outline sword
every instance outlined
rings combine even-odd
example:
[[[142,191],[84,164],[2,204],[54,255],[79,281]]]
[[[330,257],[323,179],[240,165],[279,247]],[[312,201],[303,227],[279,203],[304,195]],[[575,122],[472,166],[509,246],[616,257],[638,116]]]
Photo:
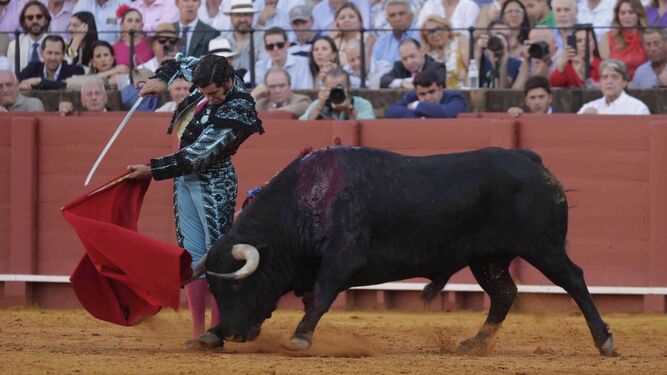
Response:
[[[140,96],[135,102],[131,108],[106,145],[92,167],[84,183],[84,187],[88,185],[94,173],[102,160],[117,137],[123,129],[144,98]]]

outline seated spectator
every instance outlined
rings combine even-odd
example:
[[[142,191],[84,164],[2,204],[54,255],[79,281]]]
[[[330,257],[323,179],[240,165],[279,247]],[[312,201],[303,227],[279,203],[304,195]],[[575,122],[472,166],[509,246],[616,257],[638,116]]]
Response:
[[[155,110],[155,112],[174,112],[179,104],[189,95],[190,89],[192,85],[191,83],[182,78],[177,78],[170,85],[168,90],[171,100]]]
[[[157,26],[163,23],[172,23],[178,20],[178,10],[174,0],[135,0],[132,6],[137,9],[141,14],[144,26],[143,30],[147,32],[150,36],[157,28]]]
[[[75,65],[88,66],[92,57],[92,44],[98,40],[97,30],[94,17],[91,12],[84,11],[73,14],[69,22],[67,30],[70,34],[70,42],[67,48],[67,56],[68,62]]]
[[[212,27],[223,32],[226,32],[232,29],[231,19],[225,12],[230,6],[228,1],[223,2],[222,0],[203,0],[198,10],[198,16],[199,20]]]
[[[550,83],[552,87],[559,87],[578,88],[596,85],[600,78],[600,72],[599,68],[601,61],[600,55],[598,51],[595,34],[585,29],[578,29],[573,33],[576,40],[576,50],[570,46],[565,47],[557,64],[550,76]],[[585,82],[585,65],[586,43],[586,34],[589,33],[589,45],[588,47],[590,59],[590,82]]]
[[[268,70],[265,76],[263,84],[258,85],[253,91],[252,94],[256,101],[256,111],[261,112],[282,111],[294,113],[296,118],[303,115],[311,102],[310,98],[304,95],[293,93],[291,87],[291,78],[288,72],[279,66],[274,66]]]
[[[12,69],[17,68],[12,64],[15,64],[16,43],[18,43],[20,52],[19,61],[19,71],[24,69],[30,62],[37,62],[41,61],[41,57],[39,53],[39,49],[48,33],[51,20],[50,14],[47,8],[42,2],[35,0],[30,0],[25,3],[13,0],[22,5],[22,10],[18,16],[23,33],[20,37],[9,42],[7,50],[7,56],[12,65]],[[6,20],[4,16],[0,23],[4,25],[5,22],[12,23],[12,21]],[[7,16],[17,16],[16,14],[7,14]],[[12,33],[16,30],[10,30]]]
[[[234,66],[234,61],[236,57],[239,53],[236,51],[234,51],[229,40],[223,37],[219,37],[214,39],[209,42],[209,54],[214,54],[220,56],[225,57],[232,66]],[[249,72],[245,69],[241,68],[239,69],[235,69],[235,73],[242,81],[244,78],[244,76]]]
[[[562,52],[557,46],[554,39],[552,30],[545,27],[537,27],[530,30],[528,39],[525,43],[528,48],[522,53],[524,58],[528,58],[530,63],[528,73],[528,77],[540,76],[549,77],[551,73],[556,67],[556,65],[561,56]]]
[[[20,85],[21,89],[26,90],[36,89],[41,90],[47,90],[60,89],[66,87],[66,79],[74,75],[85,73],[82,67],[68,64],[65,60],[65,43],[61,36],[53,35],[49,35],[44,40],[40,48],[40,53],[44,62],[31,62],[20,72]]]
[[[66,30],[73,13],[72,11],[75,4],[75,0],[41,0],[46,6],[51,17],[51,20],[49,28],[52,34],[58,35],[68,42],[69,42],[69,36]]]
[[[325,33],[334,28],[335,22],[335,14],[337,9],[347,1],[345,0],[323,0],[314,5],[312,13],[315,21],[314,30],[321,30]],[[370,12],[370,1],[366,0],[349,0],[349,2],[354,3],[358,8],[361,14],[364,28],[369,28]]]
[[[667,27],[667,0],[650,0],[648,6],[646,6],[647,20],[649,26]]]
[[[280,0],[255,0],[255,5],[260,11],[255,21],[258,29],[266,30],[271,28],[278,27],[285,30],[290,28],[289,14],[287,8],[279,6],[279,1]],[[282,4],[288,0],[281,0]]]
[[[577,18],[577,24],[592,24],[597,38],[601,40],[603,34],[608,31],[614,17],[614,6],[617,0],[581,0],[578,5]]]
[[[39,99],[26,97],[20,94],[18,81],[13,72],[7,69],[0,69],[0,112],[43,112],[44,108],[42,103]]]
[[[480,9],[476,2],[472,0],[427,0],[422,6],[418,16],[417,25],[421,27],[428,16],[433,15],[437,15],[445,18],[451,24],[453,29],[459,29],[464,30],[476,24]]]
[[[554,30],[554,39],[559,49],[563,50],[567,42],[567,36],[571,35],[577,22],[578,11],[577,0],[552,0],[552,5],[556,22],[557,29]]]
[[[556,27],[556,20],[550,4],[550,0],[523,0],[523,4],[530,22],[533,27],[541,27],[552,28]]]
[[[447,70],[447,78],[446,87],[454,89],[460,88],[466,85],[469,56],[469,43],[467,38],[458,32],[453,31],[450,25],[443,17],[434,15],[427,17],[420,32],[421,42],[423,50],[436,61],[444,64]]]
[[[113,46],[115,56],[118,64],[129,66],[136,66],[146,62],[153,58],[153,52],[148,41],[148,37],[143,32],[143,22],[141,13],[137,10],[126,5],[119,8],[117,12],[117,17],[121,19],[120,24],[121,33],[119,39]],[[130,32],[134,32],[134,62],[130,65]]]
[[[655,88],[667,86],[667,31],[663,28],[650,28],[642,31],[643,46],[648,55],[649,60],[638,67],[632,80],[630,87],[640,89]]]
[[[501,17],[509,27],[510,33],[508,40],[508,50],[511,57],[519,57],[524,43],[527,39],[531,24],[524,6],[520,0],[506,0],[501,9]]]
[[[474,34],[474,38],[476,39],[483,34],[482,30],[486,29],[491,21],[495,20],[500,18],[500,11],[503,5],[506,0],[499,0],[497,1],[493,1],[489,3],[484,4],[481,9],[476,23],[476,30]]]
[[[175,0],[179,14],[178,21],[174,23],[178,33],[181,37],[181,44],[178,51],[188,56],[200,57],[208,53],[208,45],[211,40],[219,36],[220,32],[198,19],[198,11],[202,0]],[[234,9],[236,0],[232,0],[231,8]]]
[[[342,68],[349,74],[352,88],[361,88],[361,50],[359,41],[355,40],[347,43],[342,54],[346,56],[347,64]],[[366,64],[366,77],[365,88],[378,89],[380,84],[380,78],[392,68],[390,64],[382,60],[376,60],[372,59],[370,64]]]
[[[543,76],[535,76],[527,79],[524,90],[524,100],[526,111],[520,107],[510,107],[507,112],[510,116],[515,118],[520,116],[524,112],[540,114],[548,114],[553,113],[552,104],[552,97],[551,90],[548,79]]]
[[[233,66],[235,70],[245,69],[247,71],[251,70],[250,59],[250,49],[251,45],[250,41],[251,35],[253,39],[255,57],[256,61],[268,58],[263,43],[263,33],[259,32],[253,32],[253,19],[257,10],[254,8],[252,0],[231,0],[229,10],[225,12],[230,18],[232,24],[233,32],[221,35],[228,39],[231,44],[232,49],[238,51],[239,55],[234,61]]]
[[[285,30],[279,27],[274,27],[264,31],[264,47],[269,57],[268,59],[256,61],[255,70],[256,77],[264,77],[267,71],[272,67],[280,67],[285,69],[293,79],[291,82],[291,89],[313,89],[313,83],[312,76],[310,73],[308,58],[288,54],[288,45],[287,34]],[[244,82],[251,82],[251,77],[249,71],[244,78]]]
[[[291,54],[304,57],[309,57],[313,42],[317,34],[313,29],[312,8],[308,5],[298,5],[289,11],[290,24],[295,36],[294,42],[292,42],[288,51]]]
[[[176,31],[176,27],[170,23],[163,23],[156,26],[154,35],[150,39],[151,46],[154,57],[143,64],[137,66],[137,70],[146,70],[154,73],[164,60],[174,57],[177,51],[180,40]]]
[[[448,90],[443,90],[443,84],[436,73],[432,71],[425,71],[418,74],[413,81],[415,87],[415,91],[406,93],[402,101],[388,106],[385,111],[385,118],[454,118],[460,113],[466,111],[466,99],[462,94],[456,91]]]
[[[391,71],[381,77],[380,84],[380,88],[397,88],[414,89],[412,82],[417,74],[423,71],[431,71],[435,72],[443,86],[446,81],[446,69],[444,64],[436,61],[421,50],[419,43],[413,39],[406,39],[400,43],[399,49],[400,61],[395,62]]]
[[[595,114],[618,115],[646,115],[650,114],[648,107],[641,101],[627,94],[624,90],[628,84],[629,78],[626,66],[622,61],[611,59],[602,62],[600,66],[600,85],[603,97],[583,105],[577,114]]]
[[[335,43],[339,51],[344,51],[347,44],[353,41],[359,41],[362,35],[359,30],[363,30],[363,22],[361,14],[357,6],[352,3],[347,2],[340,5],[336,11],[334,30],[329,34]],[[371,33],[367,32],[363,34],[366,51],[372,51],[373,46],[376,41],[376,37]],[[345,54],[340,54],[339,58],[341,66],[345,66],[347,62],[345,58]],[[366,66],[370,65],[371,54],[366,54]]]
[[[319,120],[323,119],[334,120],[375,119],[375,117],[372,105],[369,101],[358,96],[352,96],[349,91],[350,87],[349,75],[341,67],[336,67],[329,71],[324,82],[324,87],[320,88],[318,95],[318,99],[312,102],[306,111],[299,119],[302,120]]]
[[[505,22],[500,19],[492,21],[489,25],[489,32],[481,35],[477,41],[475,47],[475,59],[480,62],[479,69],[479,75],[480,87],[484,88],[519,89],[523,88],[527,74],[528,66],[522,60],[509,56],[508,40],[511,36],[510,30]]]
[[[82,111],[93,112],[106,112],[110,110],[107,107],[107,96],[104,85],[104,81],[96,77],[90,77],[81,85],[80,96],[80,102]],[[59,103],[58,111],[62,117],[74,113],[74,106],[72,102],[67,101],[63,101]]]
[[[118,36],[118,25],[116,11],[120,6],[127,2],[126,0],[77,0],[73,13],[85,11],[91,12],[94,15],[98,33],[98,38],[109,43],[114,43]]]
[[[313,88],[318,89],[324,86],[324,80],[327,75],[332,69],[340,66],[339,61],[338,51],[334,41],[329,36],[319,36],[314,40],[309,59],[309,64],[311,73],[313,80]]]
[[[107,41],[99,40],[93,44],[92,49],[93,54],[91,61],[89,74],[102,78],[108,86],[118,87],[117,77],[120,75],[125,75],[129,74],[129,68],[125,65],[117,65],[113,48]]]
[[[647,23],[646,13],[643,6],[639,0],[619,0],[614,8],[614,18],[612,24],[614,28],[603,35],[600,44],[600,56],[603,60],[610,59],[616,59],[624,62],[627,68],[631,80],[637,67],[647,61],[648,57],[642,45],[641,41],[640,28],[646,27]]]
[[[391,64],[400,59],[398,51],[400,43],[404,40],[409,38],[417,40],[419,36],[414,19],[413,11],[409,0],[387,0],[385,7],[386,18],[391,27],[391,32],[387,32],[382,35],[374,45],[372,51],[372,58],[378,61],[382,60]]]

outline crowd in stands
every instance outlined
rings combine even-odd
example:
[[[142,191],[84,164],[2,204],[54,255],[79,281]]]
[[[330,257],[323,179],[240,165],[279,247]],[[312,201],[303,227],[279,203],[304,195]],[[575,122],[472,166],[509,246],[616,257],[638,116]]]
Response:
[[[557,88],[589,88],[603,91],[602,102],[586,103],[579,113],[649,113],[624,91],[628,88],[657,88],[667,85],[667,0],[413,0],[0,0],[0,85],[3,111],[39,110],[43,107],[30,97],[30,90],[69,90],[81,92],[81,103],[62,102],[59,109],[64,116],[78,108],[90,111],[107,110],[106,90],[117,89],[127,107],[137,98],[137,83],[150,78],[162,61],[181,53],[192,57],[215,54],[226,57],[256,99],[258,111],[287,111],[302,119],[358,119],[375,117],[372,102],[353,94],[351,90],[395,88],[407,90],[403,100],[386,108],[385,118],[455,117],[469,106],[460,89],[513,89],[525,91],[526,107],[508,109],[513,117],[525,112],[551,113],[551,90]],[[143,101],[141,111],[171,111],[188,94],[189,84],[184,81],[172,84],[171,101],[158,108],[157,99]],[[317,90],[315,101],[292,90]]]

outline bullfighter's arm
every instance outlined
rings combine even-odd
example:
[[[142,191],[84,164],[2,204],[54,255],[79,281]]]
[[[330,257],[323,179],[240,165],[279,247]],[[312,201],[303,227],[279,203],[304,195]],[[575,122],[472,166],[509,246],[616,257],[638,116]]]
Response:
[[[174,58],[163,61],[155,73],[151,78],[156,78],[167,83],[169,86],[175,79],[182,78],[191,83],[194,69],[199,61],[199,58],[186,56],[178,52]]]

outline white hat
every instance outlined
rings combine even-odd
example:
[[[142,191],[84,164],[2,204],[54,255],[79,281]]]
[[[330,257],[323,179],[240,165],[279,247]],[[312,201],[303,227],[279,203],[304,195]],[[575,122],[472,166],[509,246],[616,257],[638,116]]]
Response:
[[[258,11],[254,9],[252,0],[232,0],[228,11],[224,12],[224,14],[245,13],[255,13]]]
[[[227,58],[232,57],[238,55],[238,52],[233,51],[230,43],[225,37],[220,37],[215,39],[210,40],[208,47],[208,53],[213,54]]]

